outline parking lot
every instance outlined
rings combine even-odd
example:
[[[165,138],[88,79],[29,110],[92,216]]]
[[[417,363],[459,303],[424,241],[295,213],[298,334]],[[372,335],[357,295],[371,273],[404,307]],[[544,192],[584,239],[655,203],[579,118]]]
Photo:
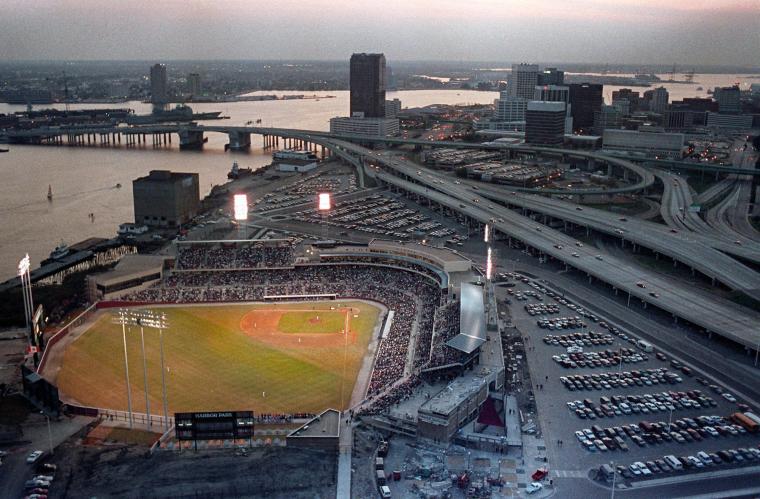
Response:
[[[499,298],[508,300],[513,323],[524,337],[542,434],[547,445],[547,456],[556,476],[579,476],[581,472],[594,476],[604,463],[618,469],[618,485],[650,479],[760,465],[760,437],[732,419],[731,415],[739,411],[755,410],[736,400],[728,389],[717,385],[690,366],[684,365],[656,344],[651,351],[629,332],[618,327],[612,318],[586,310],[559,296],[553,297],[550,289],[518,276],[507,280],[515,286],[499,289]],[[675,456],[670,465],[664,456]]]

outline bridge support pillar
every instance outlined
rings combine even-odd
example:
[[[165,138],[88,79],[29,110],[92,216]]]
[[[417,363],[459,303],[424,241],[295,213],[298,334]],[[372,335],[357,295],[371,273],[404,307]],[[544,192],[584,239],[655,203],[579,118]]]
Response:
[[[251,138],[250,133],[246,132],[240,132],[234,131],[228,133],[229,141],[227,148],[234,150],[245,150],[250,149],[251,143]]]
[[[607,175],[608,177],[612,177],[614,172],[613,171],[613,165],[610,163],[608,163],[607,168]]]
[[[193,150],[202,149],[205,140],[203,131],[182,129],[179,131],[180,141],[180,150]]]
[[[596,167],[596,160],[593,158],[589,158],[588,161],[588,168],[590,171],[594,171]]]

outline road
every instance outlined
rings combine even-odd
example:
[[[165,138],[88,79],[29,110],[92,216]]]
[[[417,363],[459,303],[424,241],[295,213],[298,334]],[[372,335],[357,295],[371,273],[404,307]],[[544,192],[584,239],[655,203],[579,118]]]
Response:
[[[407,176],[436,190],[449,193],[461,200],[471,200],[479,196],[504,202],[578,225],[589,227],[612,236],[621,238],[670,257],[728,286],[760,301],[760,274],[731,257],[707,244],[697,236],[691,234],[673,233],[667,227],[642,220],[624,217],[601,210],[585,207],[579,210],[576,205],[560,200],[536,195],[508,192],[504,188],[491,186],[472,181],[457,180],[460,184],[451,184],[451,177],[408,161],[373,152],[346,142],[340,142],[343,148],[349,148],[356,153],[370,156],[375,161],[380,162]],[[747,258],[760,263],[760,245],[755,248],[726,244],[720,248],[725,246]],[[497,205],[489,205],[489,209],[503,214],[512,211]]]
[[[525,242],[543,254],[557,259],[619,289],[644,302],[652,303],[664,310],[685,318],[698,325],[754,348],[760,343],[760,333],[755,326],[760,317],[757,313],[716,297],[707,298],[693,292],[690,288],[658,275],[629,261],[604,255],[597,258],[598,250],[587,246],[575,247],[575,239],[503,207],[471,201],[469,189],[450,184],[436,184],[436,190],[398,178],[394,175],[376,169],[375,174],[382,181],[421,195],[484,223],[494,220],[494,227],[500,232]],[[401,161],[393,158],[384,158],[383,163],[391,165]],[[640,288],[636,282],[646,281],[646,289]],[[658,298],[649,294],[656,293]]]

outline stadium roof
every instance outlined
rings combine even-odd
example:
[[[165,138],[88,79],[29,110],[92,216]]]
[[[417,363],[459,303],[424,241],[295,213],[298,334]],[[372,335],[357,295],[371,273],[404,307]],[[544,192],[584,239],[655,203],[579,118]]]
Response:
[[[462,283],[460,290],[460,333],[456,336],[447,342],[447,345],[468,354],[472,353],[486,341],[486,321],[484,300],[483,293],[483,287],[468,283]]]

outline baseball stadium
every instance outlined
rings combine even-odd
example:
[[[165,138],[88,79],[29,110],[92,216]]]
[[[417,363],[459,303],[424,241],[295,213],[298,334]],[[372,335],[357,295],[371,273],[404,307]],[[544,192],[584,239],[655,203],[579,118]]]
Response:
[[[89,282],[92,307],[50,339],[38,372],[57,386],[62,400],[72,411],[127,411],[155,416],[194,411],[252,410],[257,414],[309,416],[328,409],[377,412],[403,398],[419,381],[420,372],[463,365],[474,348],[450,348],[459,333],[459,301],[450,296],[452,269],[466,275],[472,263],[447,252],[389,243],[357,247],[341,246],[297,251],[289,239],[273,240],[178,242],[174,256],[134,255],[124,258],[114,270],[96,276]],[[147,315],[160,318],[160,323],[142,320]]]

